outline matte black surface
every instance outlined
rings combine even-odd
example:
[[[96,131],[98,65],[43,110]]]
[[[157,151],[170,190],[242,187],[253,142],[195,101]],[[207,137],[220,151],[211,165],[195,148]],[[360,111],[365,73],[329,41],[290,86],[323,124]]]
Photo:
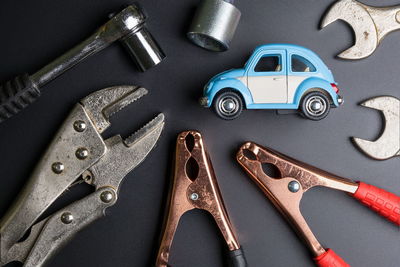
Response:
[[[45,87],[39,100],[28,109],[0,125],[0,217],[4,214],[24,184],[33,168],[65,117],[77,101],[95,90],[118,84],[136,84],[149,88],[150,94],[116,115],[106,137],[119,133],[126,136],[161,111],[166,115],[167,125],[161,140],[148,159],[126,178],[116,205],[107,211],[108,216],[85,229],[56,256],[48,266],[149,266],[154,262],[166,200],[176,136],[181,131],[194,128],[202,133],[213,163],[225,202],[250,267],[273,266],[314,266],[311,257],[301,242],[260,191],[239,167],[234,158],[236,151],[244,141],[251,140],[336,174],[370,183],[395,193],[400,194],[399,158],[385,161],[375,161],[361,154],[350,142],[350,135],[374,140],[379,134],[382,126],[380,113],[356,105],[361,101],[377,95],[393,95],[400,98],[400,54],[398,33],[390,34],[371,57],[361,61],[349,62],[334,59],[335,55],[352,44],[352,32],[343,22],[336,23],[319,32],[318,26],[322,15],[333,1],[258,0],[234,2],[243,14],[229,52],[214,53],[201,49],[186,40],[185,34],[198,1],[141,0],[149,16],[148,27],[167,55],[166,60],[155,68],[143,73],[136,68],[123,48],[116,44],[82,63]],[[319,122],[309,121],[297,115],[277,115],[272,111],[245,111],[234,121],[222,121],[210,110],[201,108],[197,101],[203,86],[212,76],[227,69],[242,66],[257,45],[276,42],[293,43],[305,46],[318,53],[333,72],[345,101],[344,106],[332,110],[328,117]],[[85,38],[107,19],[107,14],[119,9],[126,1],[37,0],[29,1],[2,0],[0,4],[0,81],[5,81],[20,73],[27,72],[32,73]],[[342,192],[318,188],[308,192],[302,202],[302,210],[316,236],[324,246],[330,247],[354,267],[398,266],[400,246],[399,228],[379,217]],[[173,267],[224,267],[225,247],[212,218],[201,212],[195,211],[185,215],[175,236],[170,263]],[[83,190],[72,190],[64,196],[61,205],[87,192]],[[372,5],[388,5],[399,4],[395,0],[363,1]]]

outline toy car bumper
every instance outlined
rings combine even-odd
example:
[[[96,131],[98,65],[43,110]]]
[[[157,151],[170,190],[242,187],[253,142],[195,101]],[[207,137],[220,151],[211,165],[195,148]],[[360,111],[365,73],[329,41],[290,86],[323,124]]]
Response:
[[[204,107],[209,107],[209,101],[208,97],[201,97],[199,100],[200,105]]]
[[[342,96],[341,95],[337,95],[337,101],[339,105],[342,105],[344,102],[344,100]]]

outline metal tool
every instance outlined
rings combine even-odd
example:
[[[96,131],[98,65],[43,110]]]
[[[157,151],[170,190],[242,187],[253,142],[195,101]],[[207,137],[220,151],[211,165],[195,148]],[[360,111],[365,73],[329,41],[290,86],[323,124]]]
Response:
[[[16,77],[0,86],[0,123],[16,114],[33,102],[40,96],[41,92],[39,88],[43,86],[88,57],[104,49],[117,40],[121,41],[140,69],[144,71],[161,62],[165,56],[158,44],[147,30],[145,26],[146,17],[137,5],[130,5],[117,14],[113,14],[108,22],[101,27],[93,34],[85,40],[32,75],[24,74]]]
[[[203,48],[213,51],[225,51],[229,49],[230,42],[233,38],[241,16],[240,11],[233,4],[235,0],[202,0],[202,1],[197,9],[188,32],[187,37],[195,44]]]
[[[352,139],[356,146],[367,155],[376,160],[385,160],[396,156],[400,156],[400,100],[392,96],[381,96],[372,98],[361,103],[362,106],[378,110],[382,112],[385,126],[384,130],[378,139],[374,141],[370,141],[354,137]]]
[[[355,45],[339,54],[338,57],[345,59],[355,60],[365,58],[371,55],[376,49],[385,36],[391,32],[400,29],[400,6],[382,7],[376,7],[368,6],[354,0],[339,0],[329,9],[322,21],[321,28],[322,28],[337,20],[342,20],[348,23],[353,28],[355,35]]]
[[[195,209],[199,209],[207,211],[213,216],[228,246],[229,266],[234,267],[243,267],[247,266],[245,258],[229,219],[210,160],[205,150],[201,134],[195,131],[187,131],[179,134],[177,140],[175,158],[175,166],[172,190],[170,196],[170,201],[163,232],[160,246],[156,262],[156,267],[167,267],[171,247],[174,236],[181,217],[188,211]]]
[[[124,177],[139,164],[143,161],[155,145],[163,129],[164,123],[164,115],[160,114],[138,131],[126,139],[122,139],[120,134],[104,140],[100,134],[110,126],[109,117],[148,92],[145,88],[133,86],[116,86],[95,92],[80,101],[68,116],[35,169],[24,189],[5,215],[0,221],[0,266],[13,261],[23,262],[24,266],[42,266],[52,256],[81,229],[104,215],[105,209],[115,204],[117,200],[120,185]],[[39,221],[38,220],[48,207],[53,203],[70,187],[77,184],[77,178],[95,187],[94,192],[47,217]],[[18,241],[30,230],[29,236],[23,241]]]
[[[302,215],[300,209],[300,202],[303,195],[307,190],[317,186],[322,186],[346,192],[396,225],[400,225],[400,197],[376,187],[362,182],[356,182],[337,176],[291,158],[281,154],[271,149],[262,147],[252,142],[247,142],[241,146],[237,154],[237,160],[239,163],[284,217],[296,231],[311,251],[318,266],[328,267],[337,266],[349,266],[338,256],[330,249],[325,249],[316,238]],[[265,170],[271,170],[276,169],[272,174]]]

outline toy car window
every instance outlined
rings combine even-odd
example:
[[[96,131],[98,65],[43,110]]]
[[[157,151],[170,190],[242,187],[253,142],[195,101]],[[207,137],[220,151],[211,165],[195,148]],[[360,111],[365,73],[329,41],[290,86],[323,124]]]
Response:
[[[315,66],[308,60],[301,56],[297,55],[292,55],[291,60],[292,67],[292,72],[315,72],[316,70]]]
[[[262,57],[261,57],[258,62],[254,69],[255,72],[280,72],[282,69],[281,60],[281,56],[279,55],[266,55]]]

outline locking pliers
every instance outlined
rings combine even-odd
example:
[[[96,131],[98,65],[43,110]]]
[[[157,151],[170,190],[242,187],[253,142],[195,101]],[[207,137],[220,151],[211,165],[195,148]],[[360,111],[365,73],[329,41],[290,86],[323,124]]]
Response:
[[[105,209],[115,204],[117,199],[120,185],[124,177],[139,164],[143,161],[155,145],[163,129],[164,123],[164,114],[160,114],[130,137],[124,139],[119,135],[104,140],[101,135],[110,125],[109,117],[148,92],[145,88],[133,86],[116,86],[97,91],[83,99],[77,104],[64,122],[45,153],[37,165],[24,189],[5,215],[0,221],[0,265],[4,265],[12,261],[22,262],[26,266],[42,266],[56,251],[76,234],[81,229],[104,215]],[[95,187],[94,192],[41,220],[39,218],[51,204],[55,202],[68,188],[76,184],[79,178]],[[23,241],[19,240],[30,230],[29,236]]]

